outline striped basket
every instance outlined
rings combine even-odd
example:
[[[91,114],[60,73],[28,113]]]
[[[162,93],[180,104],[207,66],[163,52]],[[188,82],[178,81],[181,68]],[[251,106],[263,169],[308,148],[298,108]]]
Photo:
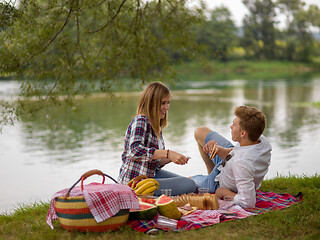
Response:
[[[83,175],[78,182],[71,187],[66,197],[59,197],[55,198],[55,203],[54,207],[60,223],[63,228],[70,231],[93,232],[99,232],[112,231],[117,229],[126,223],[128,219],[129,215],[129,209],[120,210],[117,214],[110,218],[102,222],[97,223],[90,211],[83,196],[71,197],[68,196],[72,188],[82,179],[81,186],[83,189],[83,180],[90,175],[97,174],[110,177],[108,175],[104,174],[98,170],[91,170],[95,172],[90,171]],[[110,178],[115,181],[111,176]]]

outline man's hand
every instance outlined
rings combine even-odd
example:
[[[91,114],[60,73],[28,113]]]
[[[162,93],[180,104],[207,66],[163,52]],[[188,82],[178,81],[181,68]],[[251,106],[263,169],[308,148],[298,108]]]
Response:
[[[206,154],[211,154],[213,149],[216,147],[214,146],[218,147],[217,143],[213,140],[208,141],[206,144],[205,144],[203,148],[204,152],[208,153]]]
[[[226,188],[221,188],[220,186],[216,191],[215,193],[217,197],[221,198],[222,200],[225,196],[225,198],[228,198],[228,200],[232,200],[233,198],[236,194],[237,193],[235,193],[230,190]]]

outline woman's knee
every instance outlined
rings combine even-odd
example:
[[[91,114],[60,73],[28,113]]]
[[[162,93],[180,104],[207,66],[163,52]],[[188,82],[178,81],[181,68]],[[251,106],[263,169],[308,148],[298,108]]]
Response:
[[[180,180],[183,180],[181,181],[180,181],[175,189],[174,194],[176,195],[180,195],[186,193],[194,193],[197,189],[196,183],[190,178],[185,178]]]
[[[190,178],[188,178],[189,184],[188,183],[189,189],[188,193],[189,192],[192,193],[196,191],[197,189],[197,188],[196,184],[194,180]]]
[[[202,145],[204,144],[207,134],[211,132],[212,130],[207,127],[203,126],[196,128],[194,132],[194,136],[196,140],[199,144],[203,143]]]
[[[172,189],[172,195],[180,195],[184,193],[191,193],[195,192],[197,188],[196,183],[192,180],[194,179],[183,177],[176,177],[174,178],[158,179],[160,186],[160,188],[159,189],[155,191],[154,195],[157,196],[161,195],[161,189],[165,189],[167,188]]]

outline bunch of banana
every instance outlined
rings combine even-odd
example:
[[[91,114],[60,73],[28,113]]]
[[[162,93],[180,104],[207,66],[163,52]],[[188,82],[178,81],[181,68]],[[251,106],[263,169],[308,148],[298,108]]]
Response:
[[[133,190],[134,190],[137,195],[153,195],[156,189],[157,190],[159,188],[159,184],[158,181],[152,178],[146,178],[137,183],[137,184]]]
[[[130,180],[127,185],[133,189],[137,195],[153,195],[156,189],[157,190],[159,188],[159,184],[158,181],[152,178],[149,178],[145,175],[141,175]]]
[[[133,190],[139,182],[143,179],[149,178],[145,175],[141,175],[136,177],[135,177],[130,180],[127,184],[127,186],[131,187]]]

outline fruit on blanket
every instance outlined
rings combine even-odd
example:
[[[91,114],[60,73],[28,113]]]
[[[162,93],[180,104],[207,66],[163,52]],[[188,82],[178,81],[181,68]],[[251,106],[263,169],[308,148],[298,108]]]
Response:
[[[150,178],[148,178],[141,181],[133,188],[136,194],[143,195],[153,195],[155,190],[157,190],[159,188],[159,184],[157,180]]]
[[[135,188],[136,184],[142,180],[143,179],[149,178],[145,175],[141,175],[136,177],[135,177],[130,180],[127,184],[127,186],[131,187],[133,189]]]
[[[131,209],[129,214],[129,218],[132,220],[150,220],[154,218],[157,213],[157,206],[155,206],[155,205],[143,202],[139,202],[140,207],[141,208],[137,210],[135,209]]]
[[[147,199],[143,198],[139,198],[137,199],[141,202],[143,202],[155,205],[156,199],[151,199],[153,198]]]
[[[158,208],[160,214],[168,218],[176,219],[177,220],[181,218],[181,213],[178,209],[174,201],[169,197],[163,194],[157,199],[155,203]]]
[[[159,189],[159,185],[158,181],[152,178],[149,178],[145,175],[140,175],[130,180],[127,184],[127,186],[131,187],[136,193],[136,194],[143,195],[153,195],[155,190]]]
[[[135,190],[139,188],[143,185],[149,182],[151,182],[155,185],[159,186],[159,185],[158,181],[152,178],[146,178],[146,179],[139,181],[133,189]]]

